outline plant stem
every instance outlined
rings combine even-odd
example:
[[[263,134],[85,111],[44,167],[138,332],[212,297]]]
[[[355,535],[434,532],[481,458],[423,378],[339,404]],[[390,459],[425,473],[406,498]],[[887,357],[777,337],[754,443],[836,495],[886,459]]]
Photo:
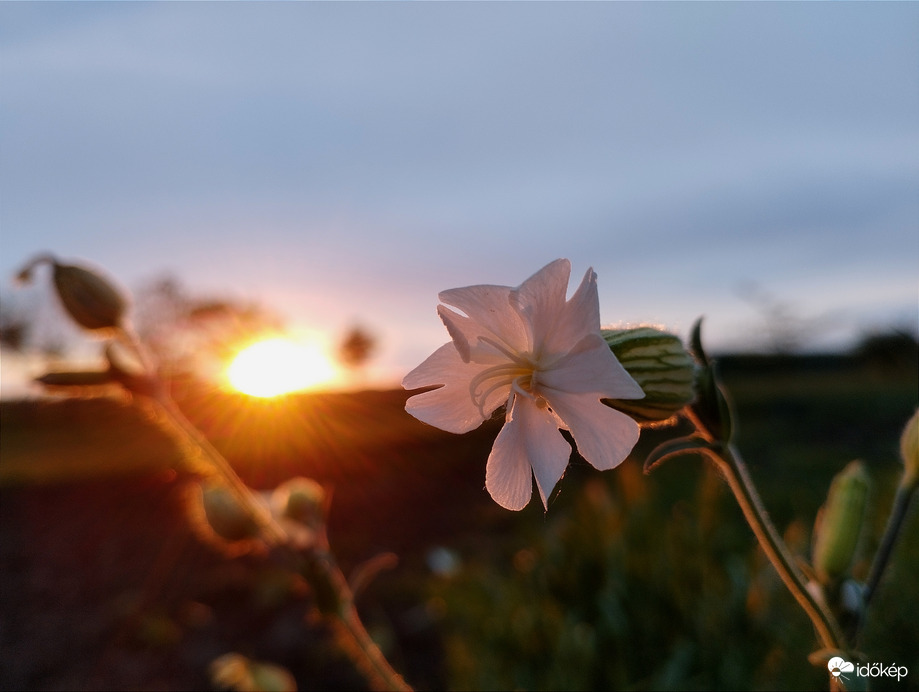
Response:
[[[834,617],[823,604],[808,590],[806,577],[801,573],[787,547],[770,520],[740,455],[731,445],[723,445],[717,450],[708,448],[704,451],[718,466],[725,476],[732,491],[760,545],[787,588],[810,619],[824,647],[832,649],[845,649],[845,639],[839,626]]]
[[[347,640],[341,642],[342,648],[348,652],[355,664],[362,672],[374,688],[399,692],[411,692],[412,688],[403,679],[389,664],[387,660],[365,629],[353,605],[349,605],[346,612],[336,616],[340,639]]]
[[[205,456],[212,470],[220,476],[260,528],[262,537],[267,543],[293,556],[294,548],[289,542],[287,533],[267,508],[260,504],[226,459],[182,412],[166,391],[148,354],[134,331],[128,327],[122,329],[122,337],[140,360],[146,374],[156,385],[151,393],[152,398],[164,415],[162,419],[175,436],[199,449]],[[352,592],[330,553],[322,562],[322,585],[332,590],[337,607],[331,615],[336,625],[339,643],[373,687],[400,692],[408,692],[412,689],[390,665],[376,644],[368,634],[356,610]]]
[[[262,537],[270,545],[282,545],[288,542],[288,536],[266,508],[259,503],[251,491],[242,481],[226,459],[182,412],[169,395],[158,373],[153,361],[139,337],[130,324],[125,324],[120,327],[120,338],[136,355],[145,374],[154,385],[148,393],[164,415],[161,419],[177,438],[190,443],[204,454],[212,470],[220,476],[234,494],[237,499],[261,529]]]
[[[357,667],[374,687],[401,692],[407,692],[412,689],[390,665],[363,625],[353,603],[353,596],[344,577],[329,554],[329,559],[323,562],[323,581],[335,594],[335,601],[340,604],[332,616],[339,632],[339,643]],[[202,450],[213,467],[221,476],[261,528],[263,538],[270,544],[284,549],[287,545],[287,534],[271,515],[269,511],[258,503],[249,489],[238,476],[229,463],[181,412],[171,399],[164,395],[157,398],[157,402],[176,431]]]
[[[156,401],[172,429],[202,451],[213,469],[227,485],[260,528],[264,539],[271,545],[281,545],[286,543],[288,539],[286,532],[275,520],[269,511],[257,501],[252,492],[243,482],[227,460],[185,416],[167,395],[156,397]]]
[[[905,485],[901,483],[898,487],[893,506],[880,546],[876,555],[870,571],[863,597],[863,608],[866,609],[875,593],[892,554],[894,546],[901,530],[913,495],[916,488],[915,484]]]

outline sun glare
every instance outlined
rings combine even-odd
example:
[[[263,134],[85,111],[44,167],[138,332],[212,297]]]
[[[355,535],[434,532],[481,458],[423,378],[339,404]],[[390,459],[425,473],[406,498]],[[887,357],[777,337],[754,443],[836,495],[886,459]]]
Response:
[[[313,388],[336,379],[337,372],[334,365],[318,344],[302,343],[288,338],[271,338],[253,344],[244,349],[234,358],[227,371],[228,380],[233,388],[243,393],[257,397],[271,397]]]

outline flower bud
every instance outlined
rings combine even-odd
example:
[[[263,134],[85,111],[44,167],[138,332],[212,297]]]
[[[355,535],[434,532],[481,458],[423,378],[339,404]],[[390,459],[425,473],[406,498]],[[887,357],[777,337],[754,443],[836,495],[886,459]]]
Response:
[[[210,672],[212,682],[221,689],[234,690],[241,692],[295,692],[297,688],[296,681],[287,669],[277,665],[256,661],[237,653],[230,653],[219,657],[211,663]]]
[[[902,485],[906,487],[914,487],[919,480],[919,408],[906,425],[902,434],[900,442],[900,450],[905,469]]]
[[[322,523],[325,507],[325,491],[319,483],[311,479],[302,477],[296,477],[284,482],[276,488],[272,494],[271,502],[280,516],[291,519],[309,526],[316,526]]]
[[[821,582],[826,585],[835,583],[847,574],[855,554],[866,513],[870,479],[862,461],[853,461],[846,466],[833,480],[815,530],[814,567]]]
[[[17,279],[22,282],[30,281],[33,269],[39,264],[48,263],[52,266],[53,280],[57,293],[67,313],[81,326],[90,330],[120,328],[128,302],[114,285],[95,271],[83,267],[60,264],[52,255],[42,254],[32,260],[17,274]]]
[[[205,482],[201,488],[201,501],[206,521],[209,526],[218,537],[230,542],[256,538],[259,533],[259,527],[251,515],[240,503],[229,488],[222,484],[213,482]]]
[[[81,267],[55,263],[53,277],[57,292],[66,310],[77,323],[89,330],[116,328],[121,326],[127,302],[116,288],[108,281],[93,271]]]
[[[653,327],[640,327],[627,329],[602,329],[601,334],[618,360],[644,391],[644,399],[628,400],[603,399],[605,403],[627,414],[641,424],[652,424],[666,421],[694,399],[695,363],[679,338],[675,335]]]

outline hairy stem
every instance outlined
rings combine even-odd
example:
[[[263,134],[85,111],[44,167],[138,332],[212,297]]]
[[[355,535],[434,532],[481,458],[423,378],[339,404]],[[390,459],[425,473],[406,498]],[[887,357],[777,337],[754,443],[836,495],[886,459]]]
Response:
[[[390,665],[376,644],[368,634],[354,608],[350,606],[347,612],[336,617],[335,627],[339,644],[349,655],[354,663],[367,679],[373,689],[401,692],[410,692],[412,689]]]
[[[845,639],[839,625],[824,603],[817,599],[807,587],[807,579],[797,566],[793,557],[769,518],[741,457],[731,445],[725,445],[720,450],[706,449],[704,453],[712,459],[723,473],[755,536],[764,552],[788,589],[810,619],[824,647],[832,649],[845,649]]]

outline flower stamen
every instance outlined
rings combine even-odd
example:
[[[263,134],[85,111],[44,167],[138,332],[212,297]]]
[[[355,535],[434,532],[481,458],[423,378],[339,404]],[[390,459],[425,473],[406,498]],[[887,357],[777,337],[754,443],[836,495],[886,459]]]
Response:
[[[508,387],[515,391],[531,396],[530,394],[523,391],[516,381],[532,375],[532,369],[515,362],[499,364],[486,369],[479,373],[470,381],[469,390],[472,401],[484,419],[492,412],[485,412],[486,403],[491,394],[504,387]],[[482,392],[483,386],[491,380],[496,380]]]
[[[535,375],[536,374],[531,371],[514,379],[511,384],[512,391],[513,391],[520,395],[531,399],[535,401],[537,400],[537,396],[527,388],[525,388],[521,382],[524,378],[530,378],[529,386],[532,387],[532,381]]]

